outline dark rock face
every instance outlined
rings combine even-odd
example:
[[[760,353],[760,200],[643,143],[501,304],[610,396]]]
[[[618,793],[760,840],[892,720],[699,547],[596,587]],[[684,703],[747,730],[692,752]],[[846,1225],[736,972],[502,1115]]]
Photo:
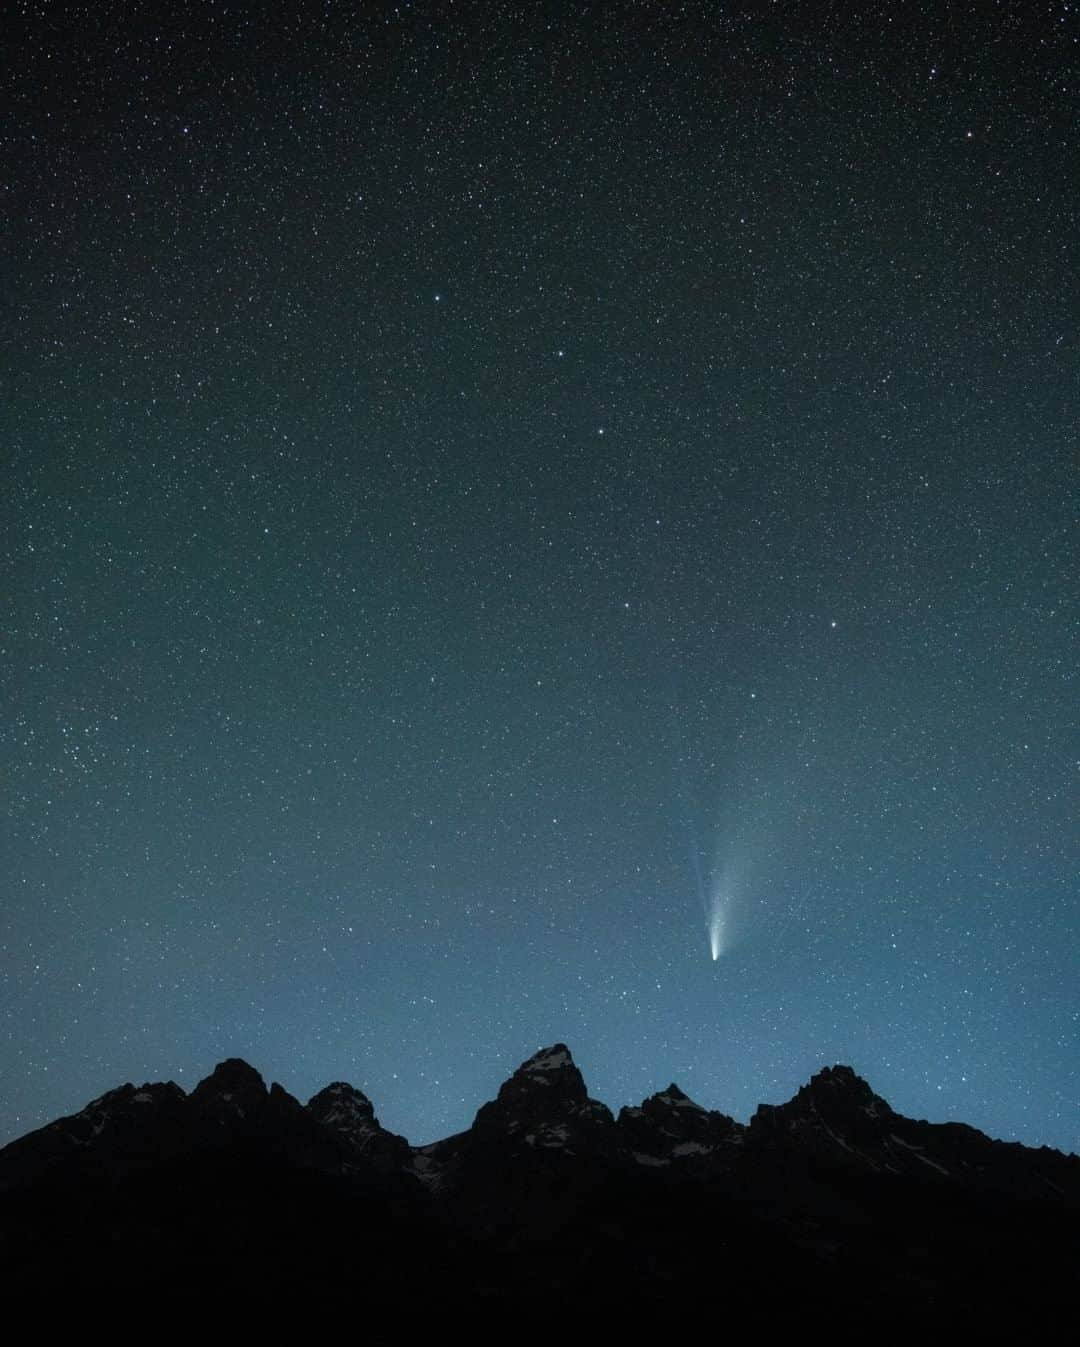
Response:
[[[499,1322],[567,1324],[567,1315],[593,1314],[624,1329],[688,1326],[705,1287],[732,1314],[768,1330],[793,1330],[810,1319],[859,1330],[879,1320],[906,1332],[997,1330],[1021,1322],[1026,1334],[1058,1332],[1072,1311],[1072,1286],[1080,1245],[1080,1158],[995,1141],[962,1124],[934,1125],[899,1115],[847,1066],[823,1069],[786,1104],[760,1107],[748,1127],[699,1106],[673,1084],[618,1116],[591,1098],[567,1047],[558,1043],[523,1062],[464,1133],[419,1149],[383,1129],[367,1096],[341,1081],[318,1092],[305,1106],[240,1060],[224,1061],[187,1096],[176,1084],[126,1085],[0,1151],[0,1264],[12,1296],[41,1300],[61,1274],[74,1293],[169,1303],[194,1288],[286,1286],[350,1313],[359,1304],[371,1324],[475,1322],[478,1310],[490,1306]]]
[[[382,1171],[403,1170],[409,1165],[412,1150],[405,1139],[382,1128],[376,1117],[372,1103],[363,1093],[345,1082],[335,1082],[316,1094],[308,1103],[307,1111],[316,1123],[339,1139],[343,1147],[343,1160],[346,1168],[368,1165]]]
[[[175,1137],[186,1113],[187,1097],[179,1086],[171,1082],[164,1084],[123,1085],[90,1102],[79,1113],[58,1120],[12,1143],[0,1152],[0,1191],[46,1179],[58,1179],[67,1175],[133,1171],[156,1162],[175,1148]]]
[[[212,1073],[197,1085],[190,1095],[190,1102],[193,1113],[206,1120],[227,1127],[239,1121],[256,1119],[264,1110],[268,1100],[268,1092],[262,1077],[256,1070],[240,1059],[228,1059],[215,1067]]]
[[[313,1117],[321,1123],[358,1142],[362,1141],[381,1129],[376,1119],[373,1104],[363,1093],[345,1082],[336,1082],[327,1086],[310,1099],[307,1106]]]
[[[606,1106],[588,1097],[583,1078],[565,1045],[560,1043],[539,1052],[522,1064],[500,1089],[497,1098],[478,1110],[471,1134],[482,1148],[500,1144],[512,1150],[552,1150],[572,1154],[613,1154],[616,1144],[613,1115]]]
[[[788,1103],[777,1106],[760,1105],[749,1125],[749,1138],[752,1143],[771,1143],[844,1162],[844,1157],[876,1167],[890,1134],[894,1115],[889,1105],[873,1093],[868,1084],[845,1065],[822,1069]]]
[[[972,1127],[957,1123],[933,1124],[900,1116],[848,1066],[837,1066],[820,1071],[788,1103],[778,1106],[760,1105],[747,1130],[748,1147],[767,1156],[779,1153],[804,1158],[839,1169],[909,1177],[922,1182],[951,1183],[1035,1198],[1075,1190],[1079,1160],[1042,1147],[1038,1150],[993,1140]]]
[[[745,1130],[725,1114],[706,1110],[690,1099],[673,1083],[666,1089],[649,1097],[637,1108],[623,1107],[618,1115],[618,1128],[623,1145],[637,1163],[652,1166],[669,1165],[700,1166],[706,1162],[733,1161]]]

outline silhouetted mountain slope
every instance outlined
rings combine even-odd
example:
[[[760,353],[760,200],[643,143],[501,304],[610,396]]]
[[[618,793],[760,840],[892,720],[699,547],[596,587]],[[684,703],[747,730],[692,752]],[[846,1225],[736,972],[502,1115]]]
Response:
[[[610,1325],[689,1322],[704,1302],[777,1329],[823,1314],[834,1327],[935,1325],[1055,1327],[1067,1311],[1079,1244],[1080,1159],[995,1141],[962,1124],[928,1124],[899,1116],[846,1066],[825,1069],[780,1107],[761,1106],[748,1126],[694,1104],[675,1084],[617,1115],[591,1098],[567,1047],[558,1043],[523,1062],[465,1132],[421,1149],[382,1129],[366,1096],[340,1081],[321,1090],[306,1106],[238,1059],[222,1063],[188,1095],[173,1083],[123,1087],[0,1150],[0,1264],[16,1300],[51,1294],[59,1285],[74,1296],[161,1299],[194,1294],[210,1300],[242,1284],[267,1307],[281,1294],[362,1310],[369,1322],[437,1321],[486,1309],[532,1326],[552,1316],[595,1314]]]

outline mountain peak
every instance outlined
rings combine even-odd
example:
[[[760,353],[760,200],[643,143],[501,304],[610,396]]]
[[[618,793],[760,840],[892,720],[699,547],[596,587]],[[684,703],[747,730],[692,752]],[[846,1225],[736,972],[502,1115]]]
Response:
[[[496,1099],[484,1105],[477,1113],[473,1131],[487,1137],[521,1138],[531,1148],[574,1150],[583,1146],[592,1149],[595,1144],[597,1128],[605,1133],[612,1128],[613,1118],[606,1106],[588,1097],[584,1080],[567,1046],[558,1042],[537,1052],[520,1065],[499,1089]]]
[[[654,1100],[658,1103],[677,1108],[688,1108],[702,1111],[701,1106],[687,1096],[675,1083],[671,1083],[666,1089],[650,1097],[646,1103]]]
[[[698,1163],[708,1156],[713,1162],[738,1139],[743,1129],[728,1116],[707,1110],[691,1099],[672,1082],[667,1088],[648,1097],[637,1107],[624,1107],[618,1115],[618,1128],[627,1147],[639,1164],[664,1165],[676,1162]]]
[[[519,1067],[519,1072],[536,1073],[544,1073],[561,1070],[567,1067],[576,1069],[569,1048],[561,1042],[541,1049]]]
[[[750,1135],[756,1139],[784,1139],[805,1149],[835,1153],[838,1149],[850,1157],[861,1156],[867,1163],[871,1152],[876,1152],[896,1117],[888,1103],[874,1093],[869,1084],[848,1065],[839,1064],[819,1071],[787,1102],[778,1106],[760,1105],[750,1122]]]
[[[806,1086],[802,1087],[791,1102],[813,1098],[817,1106],[857,1108],[874,1116],[891,1114],[892,1110],[886,1102],[875,1094],[866,1080],[857,1074],[851,1066],[838,1064],[831,1067],[825,1067],[815,1074]]]
[[[869,1084],[848,1065],[839,1064],[822,1068],[785,1103],[777,1106],[761,1105],[758,1111],[768,1113],[777,1112],[788,1118],[824,1117],[829,1118],[841,1117],[856,1112],[864,1112],[871,1116],[886,1116],[892,1113],[890,1106],[873,1092]]]
[[[520,1065],[500,1089],[498,1099],[508,1101],[532,1095],[538,1090],[569,1102],[583,1102],[588,1097],[584,1080],[567,1046],[561,1042],[540,1050]]]
[[[264,1105],[269,1095],[262,1075],[241,1058],[229,1058],[217,1064],[209,1076],[199,1082],[190,1095],[190,1101],[197,1111],[218,1114],[230,1112],[243,1117]]]
[[[369,1130],[378,1126],[372,1102],[360,1091],[348,1083],[338,1081],[326,1086],[309,1100],[307,1108],[317,1120],[340,1131],[352,1133],[359,1128]]]
[[[410,1149],[405,1139],[385,1130],[376,1117],[373,1104],[367,1096],[350,1084],[338,1081],[327,1086],[311,1098],[307,1105],[307,1112],[317,1123],[333,1132],[354,1158],[362,1156],[368,1161],[386,1168],[406,1165]]]
[[[266,1087],[262,1075],[242,1058],[227,1058],[218,1063],[209,1075],[200,1082],[196,1089],[211,1088],[215,1090],[257,1088],[265,1091]]]
[[[831,1067],[827,1066],[823,1068],[812,1077],[810,1083],[833,1087],[854,1088],[862,1090],[869,1090],[869,1085],[863,1078],[859,1076],[851,1066],[843,1064],[837,1064]]]

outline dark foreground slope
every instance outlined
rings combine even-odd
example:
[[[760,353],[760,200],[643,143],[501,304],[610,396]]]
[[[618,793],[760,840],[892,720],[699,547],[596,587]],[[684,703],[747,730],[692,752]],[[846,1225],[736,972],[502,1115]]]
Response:
[[[188,1096],[174,1085],[126,1086],[0,1151],[0,1264],[9,1305],[63,1306],[78,1312],[213,1312],[278,1326],[345,1314],[366,1333],[392,1335],[408,1326],[469,1324],[478,1335],[529,1337],[556,1329],[573,1339],[590,1322],[613,1328],[749,1328],[757,1334],[803,1326],[891,1338],[930,1330],[1052,1332],[1069,1324],[1079,1245],[1080,1159],[990,1140],[970,1127],[916,1122],[898,1115],[846,1066],[823,1070],[786,1105],[760,1108],[748,1127],[695,1105],[674,1085],[615,1117],[588,1093],[566,1047],[557,1044],[523,1063],[465,1133],[417,1150],[380,1127],[369,1100],[345,1083],[328,1086],[305,1106],[238,1060],[223,1063]]]

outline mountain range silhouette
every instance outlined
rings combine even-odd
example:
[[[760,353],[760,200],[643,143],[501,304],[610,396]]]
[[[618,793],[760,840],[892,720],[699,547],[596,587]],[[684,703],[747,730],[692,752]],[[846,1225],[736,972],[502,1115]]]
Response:
[[[381,1127],[370,1099],[346,1082],[328,1084],[305,1105],[238,1058],[222,1062],[188,1094],[175,1084],[124,1085],[0,1150],[0,1261],[13,1305],[63,1294],[81,1304],[228,1306],[281,1326],[287,1313],[348,1312],[379,1331],[468,1323],[476,1337],[514,1329],[518,1336],[593,1322],[620,1329],[724,1322],[769,1331],[825,1322],[835,1331],[871,1327],[878,1334],[954,1330],[1058,1331],[1070,1321],[1079,1248],[1080,1157],[991,1139],[961,1123],[934,1124],[897,1115],[849,1066],[822,1069],[785,1104],[759,1107],[747,1125],[697,1105],[674,1084],[616,1115],[590,1095],[567,1046],[556,1043],[524,1061],[463,1132],[420,1148]]]

